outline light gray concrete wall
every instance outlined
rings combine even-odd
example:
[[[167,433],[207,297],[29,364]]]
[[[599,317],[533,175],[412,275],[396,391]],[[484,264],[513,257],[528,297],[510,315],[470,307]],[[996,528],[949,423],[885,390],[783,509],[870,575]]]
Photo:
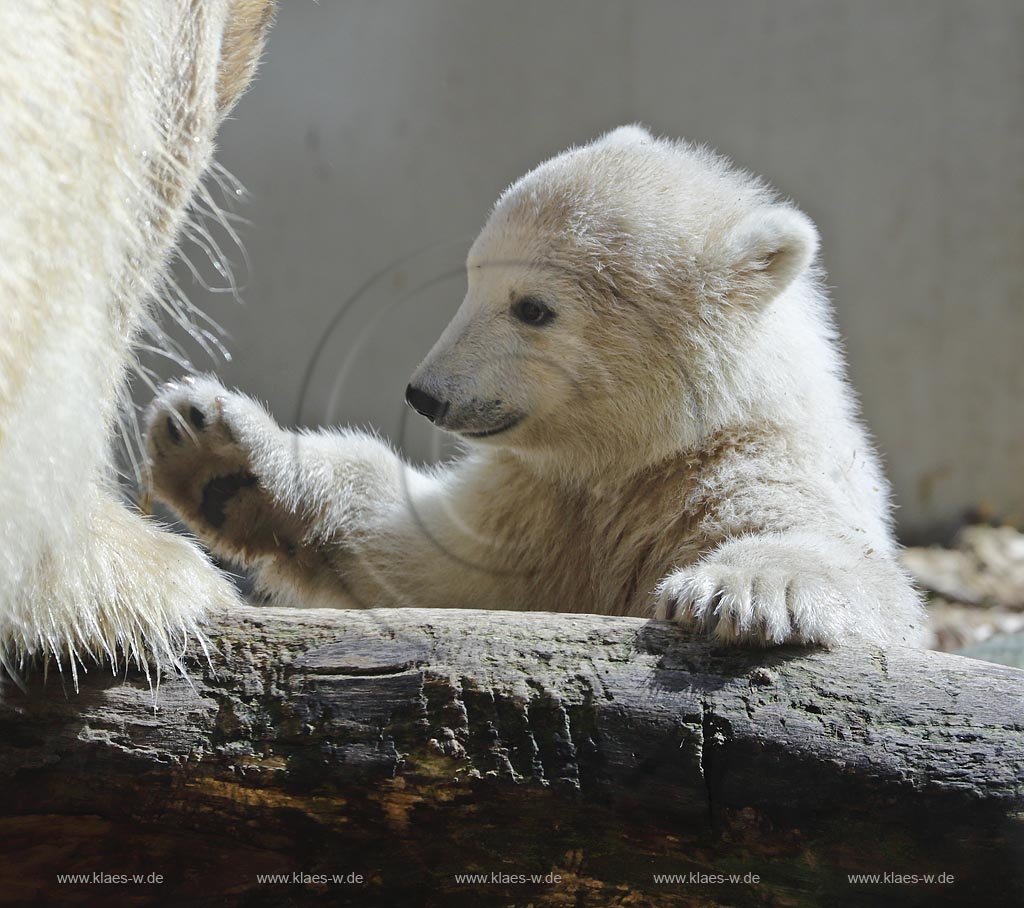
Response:
[[[242,230],[250,259],[244,307],[195,287],[190,295],[229,330],[234,360],[217,369],[231,382],[267,400],[282,421],[339,419],[374,424],[422,458],[439,450],[420,423],[404,422],[401,395],[407,376],[461,300],[460,258],[501,189],[544,157],[623,122],[642,120],[658,132],[706,141],[769,179],[806,209],[821,227],[826,265],[857,388],[897,490],[902,528],[913,534],[948,523],[978,504],[1024,519],[1024,6],[1017,0],[902,0],[833,3],[816,0],[669,2],[614,0],[286,0],[258,82],[222,131],[220,159],[253,194],[238,211],[253,223]],[[305,396],[303,378],[326,335]]]

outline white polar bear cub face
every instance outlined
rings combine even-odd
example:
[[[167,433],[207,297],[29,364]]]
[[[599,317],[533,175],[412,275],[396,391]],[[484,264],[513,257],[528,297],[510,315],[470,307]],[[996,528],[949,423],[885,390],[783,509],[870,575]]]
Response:
[[[769,321],[764,314],[779,298],[801,285],[812,287],[807,275],[817,249],[816,228],[800,211],[778,201],[761,182],[703,148],[655,138],[638,126],[627,126],[552,158],[506,190],[467,256],[468,294],[455,316],[411,380],[408,402],[437,425],[473,442],[506,447],[565,468],[568,463],[600,469],[625,461],[652,460],[695,444],[721,426],[772,375]]]

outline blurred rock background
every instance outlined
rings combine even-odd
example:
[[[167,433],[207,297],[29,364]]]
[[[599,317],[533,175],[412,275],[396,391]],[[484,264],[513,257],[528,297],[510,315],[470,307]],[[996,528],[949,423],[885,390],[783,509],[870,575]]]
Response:
[[[950,547],[937,546],[908,548],[903,552],[902,561],[928,596],[932,648],[1024,668],[1024,578],[1024,534],[1009,526],[972,525],[960,530]]]

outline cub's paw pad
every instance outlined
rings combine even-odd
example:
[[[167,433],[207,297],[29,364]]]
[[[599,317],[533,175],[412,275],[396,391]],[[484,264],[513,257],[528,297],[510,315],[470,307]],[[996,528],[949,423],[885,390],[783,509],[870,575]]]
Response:
[[[175,409],[165,419],[164,429],[172,444],[179,444],[182,440],[182,428],[184,428],[184,422],[180,413]],[[188,421],[194,430],[200,432],[206,428],[206,417],[203,411],[193,404],[189,406],[187,415]]]
[[[199,512],[211,527],[218,529],[224,525],[227,519],[227,505],[245,489],[257,485],[257,478],[249,471],[241,471],[234,474],[218,476],[210,480],[203,488],[199,505]]]
[[[203,378],[186,378],[163,386],[146,413],[146,442],[153,493],[169,504],[187,519],[200,518],[211,527],[219,529],[226,522],[226,505],[244,490],[257,484],[247,448],[238,442],[246,419],[266,417],[252,401],[227,391],[216,381]]]
[[[155,459],[174,455],[174,448],[191,445],[204,447],[219,446],[234,443],[234,434],[225,413],[228,394],[218,383],[208,380],[187,378],[163,385],[148,410],[146,416],[147,445],[151,457]]]

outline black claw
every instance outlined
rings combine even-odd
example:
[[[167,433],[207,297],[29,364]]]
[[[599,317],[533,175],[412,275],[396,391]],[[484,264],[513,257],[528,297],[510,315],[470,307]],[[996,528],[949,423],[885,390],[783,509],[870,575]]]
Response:
[[[193,426],[200,431],[204,429],[206,422],[206,418],[203,412],[194,405],[191,405],[189,412],[189,418]]]
[[[167,433],[175,444],[181,441],[181,434],[177,424],[177,417],[172,415],[173,416],[168,416],[166,421]]]

